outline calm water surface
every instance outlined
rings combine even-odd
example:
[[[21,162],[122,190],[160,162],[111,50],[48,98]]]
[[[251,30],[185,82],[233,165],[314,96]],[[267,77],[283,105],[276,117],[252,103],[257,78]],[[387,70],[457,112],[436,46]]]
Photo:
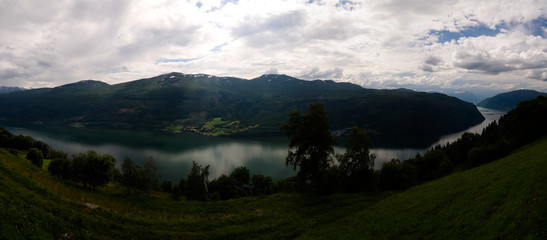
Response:
[[[210,165],[210,179],[215,178],[222,174],[229,174],[235,167],[244,166],[250,169],[251,174],[262,174],[270,176],[276,180],[294,175],[295,171],[290,167],[285,166],[285,160],[288,141],[284,140],[277,141],[271,140],[246,140],[203,136],[194,134],[176,134],[159,132],[112,130],[41,126],[24,127],[4,127],[14,134],[27,135],[39,140],[46,142],[53,148],[65,151],[70,155],[92,149],[101,154],[110,154],[118,160],[118,166],[126,156],[141,164],[146,157],[153,157],[158,167],[158,174],[162,180],[178,181],[182,178],[187,176],[194,160],[203,166]],[[418,153],[423,154],[430,148],[421,149],[405,148],[393,149],[377,148],[372,150],[377,156],[375,163],[375,168],[381,168],[382,163],[395,158],[403,160],[414,156]],[[491,122],[498,119],[504,112],[495,111],[490,109],[478,108],[487,119],[482,123],[465,130],[469,132],[481,132],[483,128]],[[465,131],[441,137],[438,141],[430,145],[445,144],[460,137]],[[341,147],[336,147],[335,151],[339,153],[345,150]]]

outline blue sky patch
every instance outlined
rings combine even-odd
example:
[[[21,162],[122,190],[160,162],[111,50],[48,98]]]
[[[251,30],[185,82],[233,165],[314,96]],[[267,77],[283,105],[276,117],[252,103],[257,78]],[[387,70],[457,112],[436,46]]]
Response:
[[[161,63],[167,63],[182,62],[184,63],[193,61],[201,59],[203,57],[198,57],[196,58],[185,58],[167,59],[160,59],[156,61],[156,64]]]
[[[229,43],[227,42],[223,42],[225,43],[216,46],[209,51],[211,51],[216,53],[221,51],[223,47],[227,45]]]
[[[501,27],[497,26],[496,29],[492,29],[482,24],[476,27],[469,27],[459,32],[453,32],[445,30],[439,31],[430,30],[429,35],[434,35],[438,36],[438,42],[442,43],[460,39],[462,37],[467,37],[490,36],[494,36],[501,32]]]
[[[445,30],[440,31],[432,30],[428,34],[438,36],[438,42],[441,43],[448,42],[452,40],[457,40],[463,37],[495,36],[500,33],[502,29],[509,29],[521,28],[525,30],[526,34],[543,37],[543,38],[547,37],[544,28],[547,28],[547,18],[537,18],[526,23],[516,22],[510,22],[497,25],[495,29],[492,29],[483,24],[475,27],[468,27],[461,31],[457,32],[452,32]]]

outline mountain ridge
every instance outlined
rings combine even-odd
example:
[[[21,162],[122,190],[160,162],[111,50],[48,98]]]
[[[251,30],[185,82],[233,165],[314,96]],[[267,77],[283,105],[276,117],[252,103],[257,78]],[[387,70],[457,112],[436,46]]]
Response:
[[[112,85],[92,80],[81,81],[52,88],[37,89],[0,96],[0,118],[6,121],[27,122],[106,128],[163,130],[172,132],[191,131],[207,135],[254,136],[282,136],[279,126],[286,121],[289,112],[296,110],[307,111],[308,105],[313,102],[321,102],[329,114],[332,130],[346,129],[355,125],[368,130],[372,138],[377,140],[415,136],[427,138],[429,142],[441,135],[462,130],[481,122],[484,118],[474,105],[446,95],[402,90],[388,90],[366,89],[352,83],[338,83],[328,80],[319,80],[307,81],[284,75],[264,75],[250,80],[233,77],[220,77],[204,74],[186,74],[173,72],[153,77]]]
[[[500,110],[508,111],[515,108],[520,101],[526,100],[530,100],[542,95],[546,97],[547,93],[539,92],[540,91],[530,90],[525,89],[523,90],[517,90],[498,94],[492,97],[486,99],[478,103],[477,106],[493,109]]]

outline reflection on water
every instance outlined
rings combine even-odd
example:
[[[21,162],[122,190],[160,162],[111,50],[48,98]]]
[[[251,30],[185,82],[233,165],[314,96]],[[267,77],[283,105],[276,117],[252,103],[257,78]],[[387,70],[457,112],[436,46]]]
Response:
[[[158,167],[158,174],[162,180],[178,181],[183,177],[187,176],[194,161],[204,166],[210,164],[210,178],[215,178],[223,174],[228,174],[237,166],[247,166],[252,174],[263,174],[271,177],[276,180],[295,175],[295,170],[285,165],[285,158],[287,154],[287,141],[255,141],[204,136],[192,134],[175,134],[139,131],[106,130],[102,129],[79,129],[64,127],[38,127],[34,126],[25,128],[11,127],[5,128],[15,134],[27,135],[46,142],[53,148],[65,151],[70,155],[92,149],[101,154],[109,154],[117,158],[119,165],[124,158],[128,157],[141,164],[146,157],[153,157]],[[392,149],[376,148],[371,151],[377,155],[374,168],[380,169],[383,163],[392,159],[407,159],[414,156],[418,153],[423,154],[429,149]],[[491,122],[498,119],[504,112],[495,111],[490,109],[478,108],[486,119],[483,123],[472,127],[466,131],[471,132],[479,132]],[[444,136],[431,146],[445,144],[449,141],[453,141],[460,137],[464,131]],[[335,151],[339,153],[345,150],[341,147],[336,147]]]
[[[247,166],[252,174],[262,174],[270,176],[276,180],[295,175],[293,169],[285,166],[285,159],[287,152],[286,144],[282,143],[236,140],[232,139],[209,137],[191,134],[162,134],[161,138],[156,138],[157,133],[147,132],[118,131],[90,129],[54,128],[50,127],[46,129],[6,127],[6,129],[15,134],[27,135],[48,143],[51,147],[65,151],[70,155],[92,149],[101,154],[110,154],[118,160],[118,166],[127,156],[140,164],[148,157],[153,157],[158,167],[158,175],[164,180],[179,181],[182,177],[186,177],[191,170],[192,160],[204,166],[210,165],[210,178],[215,178],[223,174],[228,174],[235,168],[239,166]],[[100,143],[97,139],[104,138],[107,143]]]

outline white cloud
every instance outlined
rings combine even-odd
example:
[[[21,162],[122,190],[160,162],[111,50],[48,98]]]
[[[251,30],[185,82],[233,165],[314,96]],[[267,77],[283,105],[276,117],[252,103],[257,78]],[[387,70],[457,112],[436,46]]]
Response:
[[[380,88],[405,87],[420,89],[466,88],[479,89],[495,88],[499,91],[514,87],[547,89],[545,74],[547,62],[546,23],[547,11],[540,1],[474,1],[468,0],[412,1],[351,1],[341,0],[293,1],[222,0],[150,1],[131,0],[123,1],[48,1],[0,1],[0,85],[31,87],[54,86],[83,79],[95,79],[116,83],[174,71],[254,78],[266,72],[287,74],[308,79],[327,78]],[[440,43],[432,31],[446,31],[457,33],[480,26],[485,26],[500,32],[494,36],[462,36],[457,40]]]

